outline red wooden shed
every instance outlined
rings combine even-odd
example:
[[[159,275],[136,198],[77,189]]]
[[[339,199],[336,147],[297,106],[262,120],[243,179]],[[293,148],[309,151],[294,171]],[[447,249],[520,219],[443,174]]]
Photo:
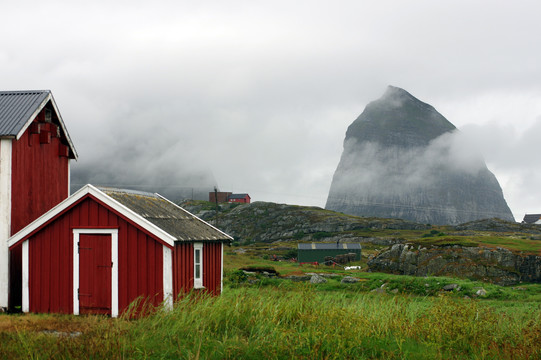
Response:
[[[43,312],[80,314],[89,313],[109,314],[114,317],[123,312],[134,300],[141,298],[155,305],[165,302],[169,307],[179,294],[195,289],[203,289],[213,294],[219,294],[222,288],[224,243],[231,241],[231,237],[157,194],[106,188],[99,189],[91,185],[87,185],[81,189],[10,238],[9,248],[22,247],[22,312]]]
[[[245,203],[249,204],[251,201],[249,194],[244,193],[242,194],[232,194],[228,196],[228,202],[233,203]]]
[[[21,257],[20,247],[8,252],[8,238],[63,200],[69,196],[69,173],[70,159],[77,159],[77,154],[51,92],[46,90],[30,91],[0,91],[0,309],[20,305]]]

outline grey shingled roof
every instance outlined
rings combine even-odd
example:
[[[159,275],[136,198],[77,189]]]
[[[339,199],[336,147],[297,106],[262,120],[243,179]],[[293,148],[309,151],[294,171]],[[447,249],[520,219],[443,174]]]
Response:
[[[354,250],[360,250],[362,246],[358,243],[338,243],[340,244],[332,243],[298,243],[298,250],[334,250],[338,249],[343,250],[341,249]]]
[[[99,188],[99,190],[160,228],[177,239],[177,241],[231,241],[231,237],[198,218],[192,214],[166,199],[157,194],[123,189],[103,188]]]
[[[43,103],[48,97],[50,94],[50,90],[36,90],[34,91],[0,91],[0,136],[16,136],[25,126],[35,112],[42,107]]]

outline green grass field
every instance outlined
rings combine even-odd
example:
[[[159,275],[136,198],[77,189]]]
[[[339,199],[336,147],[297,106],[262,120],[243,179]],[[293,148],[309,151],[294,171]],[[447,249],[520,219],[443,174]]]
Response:
[[[0,315],[0,359],[541,359],[541,284],[521,284],[515,287],[506,287],[462,279],[439,277],[416,277],[354,271],[346,271],[342,268],[303,266],[287,261],[278,262],[262,259],[269,245],[253,245],[241,254],[234,252],[235,248],[227,248],[224,263],[226,277],[222,296],[208,297],[192,294],[178,300],[173,311],[153,310],[149,316],[133,320],[128,314],[118,319],[96,316],[84,316],[29,314]],[[237,269],[247,266],[272,267],[282,275],[316,272],[334,273],[340,276],[322,284],[299,283],[284,279],[252,275],[253,283],[245,282],[246,276]],[[354,284],[342,284],[340,280],[346,274],[361,280]],[[460,290],[443,291],[442,286],[453,283],[459,285]],[[481,286],[488,293],[477,298],[475,293]]]
[[[79,317],[52,315],[0,315],[0,324],[10,318],[13,327],[0,331],[0,357],[12,359],[69,359],[73,358],[120,359],[329,359],[533,359],[541,357],[541,311],[539,302],[516,302],[511,306],[501,306],[501,301],[491,302],[458,299],[447,296],[424,297],[403,295],[391,296],[360,292],[323,291],[316,286],[304,285],[283,288],[278,286],[227,288],[221,296],[215,298],[188,296],[178,301],[173,312],[158,310],[152,315],[136,320],[86,316]],[[42,331],[49,323],[62,329],[62,324],[72,326],[60,334]],[[34,325],[41,322],[43,326]]]

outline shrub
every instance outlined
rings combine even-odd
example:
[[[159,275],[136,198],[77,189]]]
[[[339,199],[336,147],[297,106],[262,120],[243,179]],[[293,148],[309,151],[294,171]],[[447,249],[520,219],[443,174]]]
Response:
[[[284,256],[285,259],[292,259],[292,258],[296,259],[298,256],[298,250],[296,249],[291,249],[287,251]]]
[[[312,237],[315,240],[319,240],[323,238],[331,237],[332,235],[331,233],[327,232],[317,232],[313,234]]]

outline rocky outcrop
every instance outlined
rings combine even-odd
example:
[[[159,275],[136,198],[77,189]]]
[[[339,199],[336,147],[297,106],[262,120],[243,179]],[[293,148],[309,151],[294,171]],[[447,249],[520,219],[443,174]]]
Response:
[[[498,217],[505,220],[514,221],[512,214],[503,197],[502,191],[495,177],[487,168],[481,156],[476,153],[454,126],[430,105],[420,101],[404,90],[391,86],[379,100],[369,103],[363,112],[347,129],[342,156],[333,178],[325,209],[328,209],[354,215],[387,218],[400,218],[420,223],[453,225],[479,219]]]
[[[397,219],[388,219],[366,218],[347,215],[315,207],[300,206],[261,202],[257,202],[235,206],[224,204],[216,220],[216,212],[206,208],[199,203],[181,203],[182,207],[219,228],[242,242],[268,242],[294,240],[300,241],[355,242],[377,242],[394,243],[392,239],[383,239],[361,238],[355,235],[355,231],[362,230],[424,230],[430,228],[425,225]]]
[[[443,246],[423,247],[419,245],[405,244],[395,244],[389,249],[369,261],[368,265],[371,271],[386,272],[408,275],[421,276],[452,276],[492,282],[501,285],[512,285],[521,282],[541,282],[541,256],[514,253],[509,250],[501,248],[468,247],[455,245],[451,246]]]
[[[458,225],[454,227],[455,230],[462,231],[477,231],[504,232],[526,233],[529,234],[541,234],[541,225],[535,224],[528,224],[512,222],[494,218],[492,219],[486,219],[473,221]],[[539,240],[541,240],[541,237],[535,237]]]

